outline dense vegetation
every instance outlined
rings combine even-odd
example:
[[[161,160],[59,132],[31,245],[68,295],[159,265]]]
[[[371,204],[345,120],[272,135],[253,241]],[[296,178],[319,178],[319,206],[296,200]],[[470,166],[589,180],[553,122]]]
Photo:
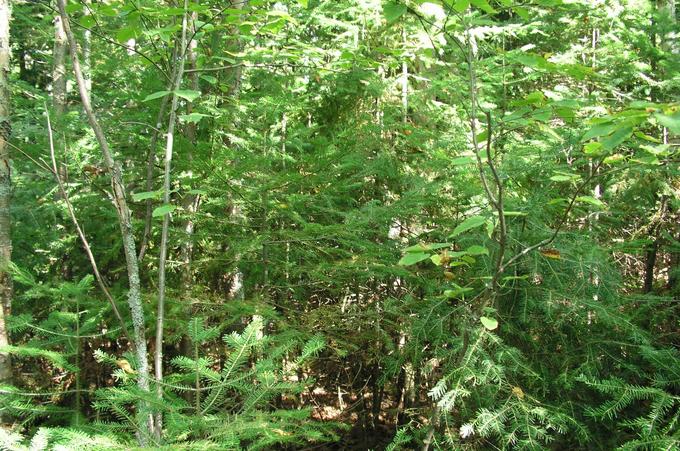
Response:
[[[230,0],[0,0],[0,414],[0,449],[376,449],[580,449],[675,450],[680,448],[680,33],[675,0]]]

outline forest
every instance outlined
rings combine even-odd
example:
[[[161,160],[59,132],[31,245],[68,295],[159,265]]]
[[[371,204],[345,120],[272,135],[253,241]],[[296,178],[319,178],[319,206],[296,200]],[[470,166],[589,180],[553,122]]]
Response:
[[[680,4],[669,0],[0,0],[0,450],[578,450],[680,450]]]

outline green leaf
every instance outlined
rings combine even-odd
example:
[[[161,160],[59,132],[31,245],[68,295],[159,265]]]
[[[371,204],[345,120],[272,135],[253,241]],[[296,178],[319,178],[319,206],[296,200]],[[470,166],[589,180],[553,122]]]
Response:
[[[529,18],[529,11],[526,7],[514,7],[513,10],[520,18],[524,20],[528,20]]]
[[[489,255],[489,252],[487,248],[479,245],[474,245],[472,246],[471,246],[466,249],[466,253],[470,255]]]
[[[625,128],[618,129],[613,133],[602,140],[602,145],[604,149],[609,150],[613,150],[625,141],[632,135],[633,129],[632,127],[623,127]]]
[[[201,195],[203,196],[207,195],[207,191],[202,189],[192,189],[187,192],[188,194],[197,195]]]
[[[462,294],[469,292],[473,290],[472,288],[465,288],[458,285],[454,283],[453,285],[454,287],[453,289],[449,289],[444,291],[444,296],[448,298],[456,298],[460,296]]]
[[[158,207],[153,210],[152,215],[154,217],[160,217],[172,212],[173,211],[178,207],[174,205],[172,205],[167,204]]]
[[[180,115],[179,117],[182,121],[190,123],[198,123],[202,118],[206,117],[210,117],[211,116],[205,114],[199,113],[189,113],[191,114],[184,115]]]
[[[438,243],[424,244],[420,243],[406,248],[403,252],[417,252],[430,251],[445,248],[451,247],[453,245],[450,243]]]
[[[597,124],[593,126],[586,132],[582,138],[582,141],[586,141],[593,138],[603,136],[609,135],[617,129],[617,125],[613,123],[608,122],[606,123]]]
[[[174,94],[190,102],[192,102],[201,95],[201,91],[189,90],[178,90],[174,92]]]
[[[525,96],[525,101],[530,104],[540,104],[544,102],[545,100],[545,95],[540,91],[535,91]]]
[[[599,155],[602,153],[600,151],[602,147],[602,143],[598,142],[591,142],[584,145],[584,152],[586,155],[595,156]]]
[[[482,216],[474,216],[467,219],[457,226],[449,237],[450,238],[454,237],[468,230],[478,227],[482,225],[486,222],[486,218]]]
[[[154,93],[147,96],[147,97],[142,100],[142,102],[145,102],[156,99],[161,98],[171,93],[171,91],[159,91]]]
[[[461,13],[465,11],[470,5],[470,0],[445,0],[448,6],[452,8],[455,12]]]
[[[555,175],[550,177],[550,180],[557,182],[563,182],[570,181],[574,180],[574,177],[570,175]]]
[[[533,53],[524,53],[513,56],[517,61],[526,66],[541,69],[549,69],[553,67],[543,56]]]
[[[217,83],[218,79],[216,77],[208,75],[201,75],[201,77],[200,78],[213,85]]]
[[[407,12],[407,6],[393,2],[387,2],[383,7],[383,14],[388,24],[392,24],[396,21]]]
[[[302,7],[304,8],[308,8],[308,0],[298,0],[298,4]]]
[[[77,13],[83,10],[83,4],[79,3],[68,3],[65,8],[67,13],[72,14]]]
[[[470,0],[470,3],[476,7],[489,14],[495,14],[497,11],[489,4],[487,0]]]
[[[139,30],[135,27],[126,27],[119,30],[116,34],[116,40],[121,43],[125,43],[131,39],[136,38],[137,34]]]
[[[144,200],[151,199],[159,198],[160,196],[160,192],[158,191],[148,191],[150,192],[145,192],[133,193],[132,196],[132,200],[136,202],[139,202]]]
[[[658,113],[654,115],[658,123],[663,126],[670,130],[673,134],[680,135],[680,111],[672,115],[658,114]]]
[[[418,252],[410,252],[405,255],[399,260],[398,265],[405,266],[410,266],[425,260],[429,259],[431,255],[430,253]]]
[[[453,166],[458,166],[471,164],[475,162],[475,161],[474,157],[468,156],[464,157],[459,157],[452,160],[450,164]]]
[[[580,196],[575,199],[580,202],[586,203],[600,207],[604,207],[605,205],[603,202],[596,198],[591,196]]]
[[[482,324],[486,329],[490,331],[495,330],[498,326],[498,322],[496,319],[483,316],[479,318]]]
[[[613,164],[621,162],[625,160],[625,156],[619,153],[606,157],[603,161],[606,164]]]

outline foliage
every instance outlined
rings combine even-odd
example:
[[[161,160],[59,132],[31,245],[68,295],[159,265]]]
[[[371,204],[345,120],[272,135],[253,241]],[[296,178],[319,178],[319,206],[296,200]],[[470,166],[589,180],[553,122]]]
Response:
[[[670,0],[534,1],[479,0],[205,1],[178,2],[72,1],[66,6],[92,90],[95,109],[122,172],[136,243],[145,249],[140,268],[147,338],[157,331],[158,283],[165,283],[165,315],[160,353],[164,376],[147,391],[138,387],[140,364],[125,330],[133,330],[127,299],[127,267],[107,167],[73,88],[61,116],[51,106],[55,10],[43,3],[14,1],[12,26],[13,172],[12,224],[15,295],[7,323],[12,345],[0,350],[11,355],[15,379],[1,382],[0,412],[14,423],[0,443],[0,449],[118,449],[143,444],[171,449],[331,449],[339,443],[349,449],[673,449],[679,446],[678,308],[680,255],[680,134],[678,14]],[[170,203],[163,201],[161,166],[168,122],[167,105],[174,96],[179,105],[170,176]],[[53,120],[56,158],[68,198],[57,189],[49,161],[45,108]],[[162,220],[169,219],[166,281],[158,282]],[[69,214],[71,204],[103,277],[98,281]],[[163,417],[158,438],[144,431],[145,408]],[[178,90],[170,82],[183,54],[186,68]],[[184,54],[179,45],[184,16],[192,43]],[[106,287],[122,317],[122,324],[101,288]]]

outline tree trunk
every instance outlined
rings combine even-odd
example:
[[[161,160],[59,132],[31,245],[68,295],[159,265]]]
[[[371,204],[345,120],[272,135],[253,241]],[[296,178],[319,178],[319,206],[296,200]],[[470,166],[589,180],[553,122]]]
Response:
[[[83,33],[83,43],[82,47],[83,55],[83,60],[85,84],[88,93],[91,93],[92,78],[91,59],[91,32],[89,29],[85,29]],[[91,0],[84,0],[83,16],[91,16]]]
[[[66,106],[66,71],[65,67],[67,46],[67,39],[64,30],[61,17],[58,14],[54,19],[54,31],[53,56],[52,79],[52,100],[54,109],[57,115],[57,121],[61,120],[61,116],[65,112]]]
[[[123,183],[121,167],[114,159],[104,132],[99,123],[91,104],[90,95],[80,65],[75,38],[70,26],[64,0],[57,0],[64,29],[68,39],[74,74],[77,82],[83,107],[89,122],[103,154],[105,164],[111,176],[111,182],[113,195],[123,242],[123,248],[126,260],[129,286],[128,301],[133,325],[135,348],[138,367],[138,385],[142,391],[149,391],[149,366],[145,333],[145,320],[141,297],[141,288],[136,250],[131,220],[131,215],[126,198],[126,189]],[[153,424],[148,413],[148,405],[140,405],[138,429],[141,431],[138,437],[141,446],[145,446],[148,442],[149,433],[153,431]]]
[[[10,42],[9,25],[11,12],[8,0],[0,0],[0,304],[0,346],[5,346],[9,344],[9,337],[6,325],[6,317],[10,314],[13,291],[12,279],[8,269],[11,258],[12,247],[10,231],[11,219],[10,211],[11,191],[11,180],[9,148],[7,144],[11,132],[10,121],[10,95],[9,84],[10,62]],[[12,373],[10,356],[6,353],[0,353],[0,383],[10,383]]]
[[[178,58],[175,62],[176,66],[172,97],[169,115],[164,167],[163,204],[170,205],[171,173],[171,165],[173,153],[174,137],[178,97],[175,93],[180,87],[184,72],[184,63],[186,54],[187,20],[188,0],[184,0],[184,12]],[[162,399],[163,393],[161,385],[163,378],[162,352],[163,346],[164,316],[164,310],[166,286],[166,269],[170,213],[163,214],[162,233],[159,264],[159,292],[157,314],[156,343],[154,359],[155,375],[157,386],[158,399]],[[160,442],[162,427],[162,416],[160,412],[156,412],[154,430],[156,439]]]
[[[186,236],[181,251],[184,264],[183,278],[184,286],[187,287],[191,284],[192,278],[191,266],[193,251],[193,241],[194,223],[191,215],[197,212],[201,197],[197,194],[188,194],[185,199],[184,204],[184,209],[188,212],[190,216],[186,223],[184,228]],[[191,41],[187,50],[187,60],[192,71],[189,74],[189,85],[191,90],[195,91],[199,91],[199,74],[197,71],[196,54],[197,42],[195,39]],[[188,155],[190,180],[193,182],[193,150],[196,145],[197,139],[196,135],[197,131],[197,122],[190,122],[186,125],[185,134],[187,139],[191,145]],[[193,102],[187,102],[187,114],[193,113]],[[195,11],[192,15],[192,22],[194,25],[197,19],[197,14]]]

